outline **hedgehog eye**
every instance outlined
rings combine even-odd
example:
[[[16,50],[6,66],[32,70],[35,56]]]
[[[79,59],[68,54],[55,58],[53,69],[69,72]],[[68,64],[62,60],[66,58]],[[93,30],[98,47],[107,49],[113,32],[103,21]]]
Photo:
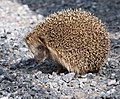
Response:
[[[46,47],[42,45],[40,45],[36,48],[40,51],[38,52],[42,51],[46,51]]]
[[[36,48],[40,50],[44,49],[45,48],[41,45],[40,45]]]

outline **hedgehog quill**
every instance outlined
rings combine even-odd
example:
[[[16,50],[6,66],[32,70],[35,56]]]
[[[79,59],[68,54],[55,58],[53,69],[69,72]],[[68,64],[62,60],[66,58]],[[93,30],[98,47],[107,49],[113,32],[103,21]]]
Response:
[[[109,42],[108,33],[104,26],[98,18],[94,16],[89,12],[88,12],[81,10],[74,10],[68,9],[70,10],[64,10],[50,15],[44,20],[45,21],[40,23],[36,26],[34,28],[24,39],[30,50],[33,54],[35,59],[39,61],[39,62],[43,62],[46,58],[50,58],[54,61],[58,68],[57,71],[58,75],[65,67],[69,72],[74,72],[77,74],[85,74],[85,73],[99,70],[102,65],[107,57],[109,50]]]

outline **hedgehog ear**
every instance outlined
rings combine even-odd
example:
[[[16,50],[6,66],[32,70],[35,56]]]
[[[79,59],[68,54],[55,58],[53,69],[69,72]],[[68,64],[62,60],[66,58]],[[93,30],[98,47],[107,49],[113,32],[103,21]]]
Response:
[[[45,39],[43,37],[39,37],[39,39],[44,45],[45,43]]]

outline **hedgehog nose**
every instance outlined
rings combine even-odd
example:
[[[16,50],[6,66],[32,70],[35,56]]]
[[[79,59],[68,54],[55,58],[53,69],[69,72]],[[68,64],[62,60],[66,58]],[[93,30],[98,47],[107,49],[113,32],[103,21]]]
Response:
[[[38,64],[39,63],[39,59],[38,61],[34,56],[33,60]]]
[[[35,58],[36,63],[40,64],[44,62],[43,59],[39,59],[38,56],[34,56],[34,60]]]

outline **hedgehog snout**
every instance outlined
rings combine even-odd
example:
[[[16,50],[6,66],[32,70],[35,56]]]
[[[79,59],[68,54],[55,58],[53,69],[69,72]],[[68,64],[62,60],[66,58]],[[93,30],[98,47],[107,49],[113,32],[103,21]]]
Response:
[[[37,46],[32,49],[33,51],[32,52],[34,56],[34,59],[39,63],[44,62],[47,57],[48,57],[48,53],[47,48],[46,49],[43,45],[39,45]]]

